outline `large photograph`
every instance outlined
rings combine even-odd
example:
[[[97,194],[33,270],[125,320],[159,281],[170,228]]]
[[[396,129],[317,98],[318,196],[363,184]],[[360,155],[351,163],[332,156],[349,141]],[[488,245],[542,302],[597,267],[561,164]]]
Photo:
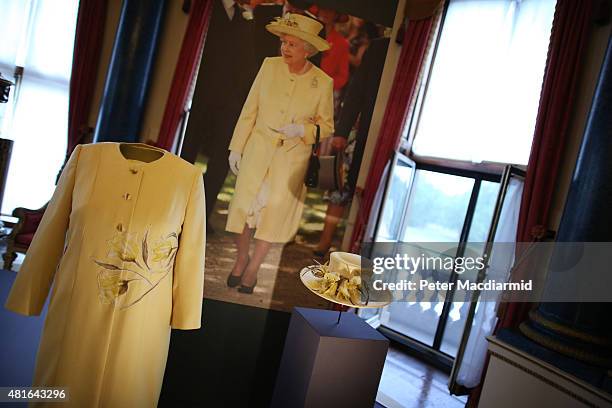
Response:
[[[311,293],[300,281],[300,271],[306,266],[326,262],[331,251],[340,249],[347,214],[354,193],[389,42],[388,28],[381,24],[322,5],[301,1],[280,1],[274,2],[217,0],[214,4],[195,86],[189,119],[180,150],[181,157],[202,167],[207,205],[207,242],[205,298],[290,312],[294,306],[329,307],[327,301]]]

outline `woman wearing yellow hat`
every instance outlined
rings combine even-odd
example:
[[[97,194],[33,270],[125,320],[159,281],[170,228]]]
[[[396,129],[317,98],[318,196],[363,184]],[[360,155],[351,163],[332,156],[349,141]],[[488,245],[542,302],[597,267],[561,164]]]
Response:
[[[296,234],[302,214],[306,190],[304,179],[312,146],[315,142],[317,125],[320,130],[321,140],[333,134],[333,80],[321,70],[309,62],[307,58],[321,51],[329,50],[329,44],[318,35],[323,27],[317,20],[301,15],[288,14],[265,26],[268,31],[281,38],[281,56],[265,59],[253,84],[236,125],[229,149],[230,168],[237,176],[234,196],[230,204],[226,230],[239,234],[235,239],[238,255],[233,269],[227,280],[228,287],[239,286],[238,291],[245,293],[252,293],[257,280],[257,273],[272,243],[287,243]],[[253,228],[256,241],[253,255],[249,259],[249,246]]]

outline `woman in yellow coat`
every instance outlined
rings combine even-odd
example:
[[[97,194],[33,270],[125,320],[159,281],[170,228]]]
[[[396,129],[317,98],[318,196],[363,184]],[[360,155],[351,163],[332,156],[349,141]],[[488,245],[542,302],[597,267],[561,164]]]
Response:
[[[237,234],[236,243],[238,251],[236,262],[227,282],[230,287],[240,286],[238,291],[251,294],[256,283],[258,270],[272,243],[284,243],[290,241],[296,233],[301,219],[306,191],[304,181],[312,146],[315,142],[317,125],[322,139],[333,135],[333,80],[321,70],[309,62],[307,58],[317,52],[329,49],[329,44],[318,35],[323,26],[315,20],[301,15],[287,14],[266,26],[267,30],[281,38],[281,57],[265,59],[253,84],[238,121],[229,148],[230,169],[237,175],[235,193],[230,205],[226,229]],[[249,258],[249,247],[251,236],[251,229],[255,229],[256,244],[253,256]]]

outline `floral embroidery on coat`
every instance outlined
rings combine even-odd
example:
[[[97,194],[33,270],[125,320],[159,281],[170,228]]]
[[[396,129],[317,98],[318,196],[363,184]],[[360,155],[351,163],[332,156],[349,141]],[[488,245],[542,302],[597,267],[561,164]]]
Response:
[[[109,249],[106,260],[93,260],[100,268],[97,277],[99,298],[102,304],[115,304],[123,299],[122,310],[130,307],[137,303],[158,286],[161,281],[172,271],[178,248],[178,234],[173,232],[156,240],[150,247],[149,229],[145,232],[143,237],[140,241],[137,233],[128,233],[119,228],[113,237],[108,241]],[[130,301],[125,300],[131,288],[130,283],[134,281],[145,281],[147,286],[146,290],[135,299]]]

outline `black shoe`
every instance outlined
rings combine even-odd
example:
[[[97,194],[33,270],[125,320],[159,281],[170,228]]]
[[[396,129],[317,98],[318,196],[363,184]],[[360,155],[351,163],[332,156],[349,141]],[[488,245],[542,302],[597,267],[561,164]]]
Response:
[[[249,262],[250,262],[250,257],[248,257],[245,265],[240,275],[239,276],[233,275],[230,271],[230,274],[227,279],[227,286],[231,288],[235,287],[239,285],[240,285],[242,276],[247,267]]]
[[[227,279],[227,286],[231,288],[235,287],[239,285],[241,281],[241,276],[235,276],[230,273],[230,274]]]
[[[252,294],[257,283],[257,279],[254,284],[251,286],[245,286],[241,284],[238,288],[238,292],[248,294]]]

